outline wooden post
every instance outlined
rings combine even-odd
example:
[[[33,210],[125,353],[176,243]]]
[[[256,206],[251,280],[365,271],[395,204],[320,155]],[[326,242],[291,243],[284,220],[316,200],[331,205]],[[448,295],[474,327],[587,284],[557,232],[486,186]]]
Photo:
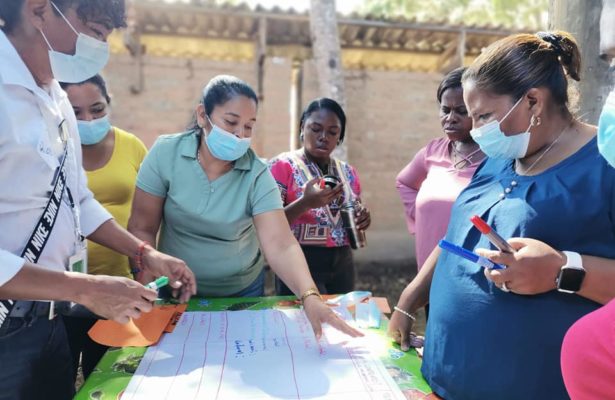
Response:
[[[568,31],[577,39],[582,56],[581,82],[577,83],[573,81],[572,85],[577,89],[579,94],[578,115],[581,120],[592,124],[596,124],[606,97],[609,91],[609,82],[608,63],[600,57],[599,45],[600,41],[599,23],[602,9],[602,0],[550,0],[549,21],[549,28]]]
[[[457,56],[459,60],[459,67],[465,66],[464,65],[464,64],[466,53],[466,30],[462,28],[459,37],[459,41],[457,49]]]
[[[299,59],[294,59],[292,63],[291,75],[290,98],[290,125],[289,130],[290,146],[290,150],[296,150],[302,146],[299,136],[300,135],[299,128],[299,124],[303,106],[302,105],[303,72],[303,61]]]
[[[255,46],[256,45],[255,59],[257,74],[257,95],[261,103],[264,99],[264,77],[265,61],[267,49],[267,21],[265,17],[261,17],[258,22],[258,29]]]
[[[466,50],[466,33],[465,29],[460,29],[458,38],[453,40],[447,44],[445,50],[438,56],[438,66],[439,72],[445,75],[455,69],[464,65]]]

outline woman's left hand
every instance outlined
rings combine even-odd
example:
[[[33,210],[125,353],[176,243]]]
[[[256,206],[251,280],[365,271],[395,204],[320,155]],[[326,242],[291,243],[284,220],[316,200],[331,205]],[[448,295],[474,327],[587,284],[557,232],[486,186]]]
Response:
[[[196,280],[193,273],[184,261],[158,251],[149,245],[144,248],[142,263],[145,269],[151,273],[153,277],[166,276],[169,278],[169,285],[172,287],[174,296],[179,298],[182,303],[188,302],[191,296],[196,294]]]
[[[362,206],[358,213],[357,214],[355,220],[356,225],[359,230],[365,230],[370,226],[371,222],[371,216],[370,212],[368,208]]]
[[[319,340],[322,334],[322,324],[326,323],[338,330],[352,337],[365,336],[362,332],[350,326],[327,306],[318,296],[307,296],[303,303],[305,312],[311,324],[317,340]]]
[[[506,289],[517,294],[532,295],[543,293],[556,289],[556,279],[560,269],[566,262],[566,256],[545,243],[537,240],[526,238],[512,238],[507,241],[517,251],[512,254],[493,250],[477,249],[476,253],[498,264],[506,265],[507,269],[497,270],[484,269],[485,276],[501,289]]]

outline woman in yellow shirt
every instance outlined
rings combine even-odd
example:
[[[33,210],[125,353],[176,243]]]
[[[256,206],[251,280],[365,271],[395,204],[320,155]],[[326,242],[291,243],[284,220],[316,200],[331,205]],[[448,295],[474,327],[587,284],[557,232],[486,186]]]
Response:
[[[109,121],[109,110],[110,100],[104,80],[99,74],[81,83],[61,85],[67,93],[77,119],[83,157],[83,164],[88,180],[88,186],[96,198],[113,216],[121,226],[126,227],[130,213],[138,170],[147,152],[145,145],[134,135],[112,126]],[[81,355],[83,374],[87,378],[103,355],[107,348],[94,342],[87,336],[87,332],[96,320],[89,318],[65,317],[65,321],[72,355],[75,375]],[[88,273],[129,277],[133,277],[130,268],[128,258],[93,242],[88,242]]]

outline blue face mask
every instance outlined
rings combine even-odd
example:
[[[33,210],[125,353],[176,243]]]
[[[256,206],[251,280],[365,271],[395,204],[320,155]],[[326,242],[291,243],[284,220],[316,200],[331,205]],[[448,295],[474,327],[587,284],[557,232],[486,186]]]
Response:
[[[613,89],[607,98],[606,102],[601,113],[599,120],[597,137],[599,152],[611,166],[615,167],[615,89]]]
[[[81,140],[81,144],[86,145],[93,145],[101,142],[110,130],[111,126],[108,115],[104,115],[106,116],[94,120],[88,121],[77,120],[79,134]]]
[[[531,124],[525,132],[507,136],[501,129],[501,124],[510,114],[514,110],[524,97],[521,97],[500,121],[496,120],[490,122],[478,128],[472,129],[470,133],[473,139],[479,146],[482,152],[491,158],[514,159],[525,157],[529,145],[530,135],[529,131]]]
[[[212,155],[220,160],[229,161],[235,161],[244,155],[250,147],[251,142],[251,138],[239,138],[233,134],[224,130],[218,126],[212,123],[210,119],[208,118],[212,128],[206,137],[206,143]]]

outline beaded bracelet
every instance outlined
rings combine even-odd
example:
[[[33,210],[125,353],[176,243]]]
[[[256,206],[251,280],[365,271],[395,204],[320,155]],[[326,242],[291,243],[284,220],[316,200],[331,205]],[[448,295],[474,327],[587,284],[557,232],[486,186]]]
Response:
[[[322,301],[322,297],[316,288],[310,288],[303,293],[300,298],[301,303],[303,304],[306,298],[313,295],[318,296]]]
[[[412,321],[416,321],[416,317],[402,309],[397,306],[394,306],[394,310],[397,311],[411,319]]]
[[[130,271],[134,274],[132,275],[136,275],[139,273],[143,270],[143,254],[145,247],[149,245],[149,242],[145,241],[142,241],[139,245],[134,257],[134,259],[135,267]]]

